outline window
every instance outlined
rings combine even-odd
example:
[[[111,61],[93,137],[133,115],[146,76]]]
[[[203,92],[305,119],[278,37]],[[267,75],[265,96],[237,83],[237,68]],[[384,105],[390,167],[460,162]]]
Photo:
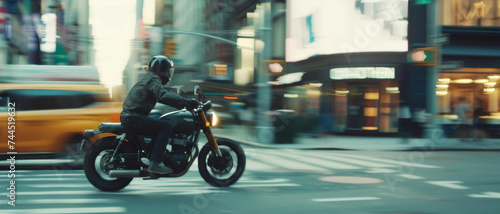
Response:
[[[469,26],[500,27],[500,0],[447,0],[445,1],[439,1],[441,13],[437,13],[441,15],[440,19],[441,25]]]
[[[4,100],[6,96],[9,96],[12,102],[16,102],[16,110],[52,110],[57,109],[80,108],[91,104],[100,100],[99,94],[94,92],[78,91],[49,90],[11,90],[3,92],[0,96],[4,98]],[[7,102],[2,99],[0,103]]]
[[[7,111],[8,107],[8,105],[9,101],[10,101],[8,96],[0,96],[0,112],[4,112]]]

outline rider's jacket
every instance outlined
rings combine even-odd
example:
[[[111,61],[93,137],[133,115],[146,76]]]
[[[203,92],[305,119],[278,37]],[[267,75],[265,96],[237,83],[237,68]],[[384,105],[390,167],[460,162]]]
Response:
[[[184,108],[188,104],[188,99],[184,98],[177,94],[167,91],[163,86],[159,77],[155,74],[151,72],[147,72],[144,76],[141,77],[137,83],[133,86],[125,99],[123,106],[123,110],[121,113],[121,118],[125,117],[136,116],[147,116],[155,106],[157,102],[174,107],[178,109]]]

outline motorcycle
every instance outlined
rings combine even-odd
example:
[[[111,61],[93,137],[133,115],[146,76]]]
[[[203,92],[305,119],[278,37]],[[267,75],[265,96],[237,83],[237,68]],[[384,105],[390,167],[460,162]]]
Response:
[[[205,101],[205,96],[197,85],[194,90],[200,102],[199,107],[192,110],[184,109],[161,115],[160,120],[176,119],[178,123],[173,129],[165,151],[166,155],[163,163],[173,169],[173,173],[165,174],[149,173],[147,169],[150,163],[149,159],[155,140],[156,136],[137,135],[132,133],[126,133],[121,123],[102,123],[97,130],[84,130],[84,139],[81,145],[82,150],[87,145],[87,151],[85,155],[83,168],[88,181],[95,187],[104,191],[117,191],[126,187],[135,177],[141,177],[145,180],[167,177],[180,177],[186,174],[198,157],[198,167],[201,177],[212,186],[221,187],[227,187],[237,182],[245,170],[246,159],[245,154],[241,146],[232,140],[223,138],[214,138],[210,127],[214,125],[216,118],[215,113],[208,111],[212,106],[211,100]],[[200,150],[197,143],[202,131],[209,141]]]

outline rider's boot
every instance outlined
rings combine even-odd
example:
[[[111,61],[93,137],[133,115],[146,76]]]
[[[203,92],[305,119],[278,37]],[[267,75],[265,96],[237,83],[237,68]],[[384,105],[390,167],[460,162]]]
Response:
[[[166,166],[165,166],[163,162],[151,162],[149,166],[148,170],[150,173],[163,174],[167,174],[172,172],[173,170],[170,168]]]

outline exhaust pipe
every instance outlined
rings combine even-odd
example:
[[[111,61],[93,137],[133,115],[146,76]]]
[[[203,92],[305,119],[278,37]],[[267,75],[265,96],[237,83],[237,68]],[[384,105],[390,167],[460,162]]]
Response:
[[[109,174],[109,177],[117,178],[122,177],[140,177],[141,175],[140,170],[110,170],[108,176]]]

